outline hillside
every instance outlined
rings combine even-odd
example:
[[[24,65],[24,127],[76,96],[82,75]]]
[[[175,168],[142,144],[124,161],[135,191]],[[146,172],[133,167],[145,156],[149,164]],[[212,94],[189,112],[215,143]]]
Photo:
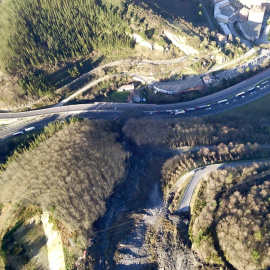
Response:
[[[203,260],[212,264],[230,264],[237,269],[246,269],[250,270],[261,269],[269,269],[270,264],[269,257],[269,184],[269,163],[263,164],[254,164],[246,168],[229,168],[211,173],[208,177],[205,177],[199,192],[199,196],[196,200],[190,228],[190,233],[193,244],[193,248]]]
[[[194,27],[195,18],[197,13],[197,9],[189,16],[193,21],[176,15],[168,17],[162,8],[156,8],[153,4],[148,5],[139,1],[103,1],[85,0],[71,4],[65,0],[58,1],[46,0],[39,1],[29,0],[16,1],[12,0],[6,0],[1,3],[0,8],[0,71],[5,72],[0,74],[0,109],[21,107],[45,96],[50,99],[59,98],[55,92],[55,90],[82,74],[89,71],[102,63],[124,58],[169,59],[192,54],[196,55],[204,50],[210,33],[204,26]],[[208,51],[216,49],[209,46]],[[197,2],[193,4],[197,6]]]
[[[128,154],[123,148],[121,144],[117,142],[117,134],[110,131],[108,125],[84,121],[67,125],[66,123],[61,129],[55,133],[55,129],[52,125],[48,133],[52,134],[49,137],[43,134],[39,136],[44,140],[39,143],[33,143],[29,149],[22,154],[17,155],[8,164],[0,175],[1,190],[0,193],[0,204],[5,206],[6,204],[27,206],[32,205],[38,206],[44,211],[48,211],[57,222],[60,222],[67,232],[77,234],[77,239],[84,243],[87,235],[91,233],[92,223],[106,211],[105,200],[112,194],[113,188],[122,182],[125,173]]]
[[[2,251],[11,251],[7,258],[11,260],[14,251],[16,256],[23,254],[22,245],[27,250],[30,258],[34,250],[39,254],[39,258],[46,257],[45,262],[53,257],[36,248],[39,238],[46,242],[39,222],[40,218],[36,218],[35,226],[27,223],[17,231],[6,216],[21,212],[28,217],[22,221],[29,220],[29,210],[32,218],[34,214],[51,215],[45,223],[60,230],[64,247],[57,249],[65,253],[65,261],[72,269],[74,261],[81,263],[80,269],[157,269],[220,269],[232,265],[237,269],[263,269],[269,267],[269,162],[252,164],[250,160],[266,160],[269,156],[269,108],[266,97],[245,107],[213,117],[179,119],[175,118],[140,117],[128,119],[129,115],[112,122],[97,120],[93,122],[73,118],[69,121],[52,123],[42,133],[35,142],[27,144],[23,135],[12,138],[14,142],[2,141],[10,151],[0,151],[3,155],[12,153],[20,139],[27,147],[22,147],[10,158],[0,174],[0,234],[5,234],[2,243]],[[178,181],[186,172],[218,163],[236,163],[246,160],[249,165],[245,167],[238,167],[216,171],[200,182],[201,188],[193,193],[198,199],[192,207],[190,227],[183,219],[189,218],[188,213],[183,214],[178,212],[179,202],[189,181],[178,184]],[[40,232],[28,246],[23,232]],[[70,260],[66,258],[66,247],[71,250],[76,248],[78,252],[70,255]],[[87,250],[86,258],[81,258],[83,250]],[[263,104],[264,108],[254,113],[254,108],[260,108]],[[7,227],[12,230],[6,233]],[[17,240],[23,242],[17,245]]]
[[[77,55],[84,55],[88,54],[94,50],[105,52],[117,47],[132,47],[132,39],[127,35],[125,35],[125,28],[127,25],[123,19],[124,13],[124,6],[120,5],[117,8],[99,4],[92,0],[77,2],[70,4],[66,0],[58,1],[40,1],[26,0],[18,2],[11,0],[3,3],[1,10],[1,40],[2,40],[0,64],[3,69],[9,72],[14,72],[46,63],[52,63],[62,60],[66,60]]]

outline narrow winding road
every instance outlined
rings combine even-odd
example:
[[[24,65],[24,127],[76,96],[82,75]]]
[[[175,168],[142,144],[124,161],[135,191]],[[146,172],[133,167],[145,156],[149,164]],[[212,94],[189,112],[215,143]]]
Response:
[[[244,166],[248,166],[254,163],[256,161],[242,161],[240,162],[233,162],[225,164],[224,163],[220,164],[216,164],[210,165],[193,170],[194,175],[190,182],[182,200],[177,211],[178,212],[189,212],[190,210],[190,205],[193,194],[195,189],[202,178],[208,174],[216,170],[224,169],[227,167],[235,167],[239,165]],[[183,181],[181,177],[178,181]],[[259,161],[257,162],[261,162],[263,161]]]

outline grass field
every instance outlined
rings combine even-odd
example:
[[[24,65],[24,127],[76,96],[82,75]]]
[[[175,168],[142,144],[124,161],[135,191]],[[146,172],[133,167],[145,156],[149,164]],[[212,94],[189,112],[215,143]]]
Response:
[[[127,101],[127,97],[131,94],[128,92],[123,92],[113,91],[115,92],[111,92],[108,96],[108,97],[103,96],[99,98],[97,98],[97,101],[100,102],[111,102],[126,103]]]
[[[235,116],[242,117],[253,116],[259,118],[265,117],[269,117],[270,115],[270,95],[267,95],[253,102],[243,106],[222,114],[220,115],[224,115],[232,117]]]

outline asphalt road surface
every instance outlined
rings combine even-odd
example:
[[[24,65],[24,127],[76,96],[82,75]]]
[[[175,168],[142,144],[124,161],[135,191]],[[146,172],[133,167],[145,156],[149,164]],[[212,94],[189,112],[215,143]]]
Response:
[[[190,205],[192,197],[193,194],[196,187],[202,178],[213,171],[220,169],[223,169],[227,167],[234,167],[240,165],[248,166],[252,164],[254,161],[242,161],[244,162],[239,162],[224,164],[215,164],[200,168],[194,170],[195,174],[191,180],[182,200],[177,211],[178,212],[189,212],[190,210]]]
[[[19,131],[21,131],[28,127],[38,125],[36,126],[40,127],[45,125],[54,120],[48,120],[50,119],[65,118],[71,115],[85,115],[90,118],[105,119],[112,120],[116,117],[126,116],[128,112],[132,115],[131,109],[136,109],[142,115],[152,117],[159,117],[174,118],[179,117],[183,118],[188,117],[200,117],[208,115],[212,115],[239,107],[256,100],[270,93],[270,82],[261,82],[270,76],[270,69],[268,69],[247,80],[236,85],[214,94],[197,99],[192,101],[168,105],[142,104],[114,103],[103,103],[83,104],[66,106],[54,107],[45,109],[14,113],[0,113],[0,119],[9,119],[13,118],[22,119],[29,119],[29,121],[18,121],[17,125],[13,124],[0,132],[0,139],[4,139]],[[184,114],[172,115],[164,113],[167,110],[186,110],[187,110]],[[242,92],[246,90],[246,93],[236,98],[237,94]],[[196,109],[199,106],[203,106],[207,104],[207,107]],[[252,87],[259,83],[258,87]],[[248,92],[247,90],[253,88],[253,90]],[[223,100],[222,104],[217,102]],[[38,118],[43,116],[42,120]]]
[[[73,116],[79,115],[86,118],[93,119],[103,119],[112,120],[117,116],[119,115],[119,111],[113,110],[115,111],[108,111],[104,112],[98,111],[89,112],[77,113],[73,113],[57,115],[57,114],[45,116],[29,118],[27,118],[21,121],[15,122],[9,125],[8,126],[7,128],[3,128],[0,132],[0,140],[4,140],[12,136],[19,131],[25,131],[26,128],[35,127],[36,130],[40,130],[42,129],[50,123],[56,121],[60,121],[64,119],[66,119]]]
[[[178,209],[177,212],[189,212],[190,210],[190,205],[192,197],[192,196],[197,185],[202,178],[206,175],[213,171],[214,171],[223,166],[223,164],[215,164],[194,170],[195,173],[189,184],[189,185],[186,191]]]
[[[20,118],[40,116],[43,115],[72,113],[82,113],[86,111],[114,111],[116,107],[120,114],[130,109],[136,108],[146,114],[150,112],[154,112],[164,110],[176,109],[181,110],[188,108],[195,108],[200,105],[211,104],[211,109],[204,113],[195,110],[188,113],[189,116],[198,116],[208,114],[214,114],[218,112],[231,109],[253,101],[265,95],[270,93],[270,89],[269,84],[264,85],[252,94],[245,95],[246,98],[234,100],[236,94],[247,90],[256,84],[270,76],[270,68],[236,85],[214,94],[203,97],[192,101],[168,105],[141,104],[117,103],[105,103],[83,104],[48,108],[44,109],[15,113],[0,113],[0,119]],[[229,106],[223,106],[215,107],[217,102],[226,99],[233,101],[227,105]]]

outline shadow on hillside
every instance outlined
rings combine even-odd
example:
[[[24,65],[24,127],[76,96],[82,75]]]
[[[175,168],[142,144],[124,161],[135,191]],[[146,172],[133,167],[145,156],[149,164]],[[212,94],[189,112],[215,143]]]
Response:
[[[171,22],[175,19],[179,18],[183,19],[189,23],[192,23],[195,27],[199,26],[203,26],[208,27],[208,26],[207,22],[203,20],[202,16],[199,16],[200,7],[199,4],[200,4],[198,0],[183,0],[179,1],[171,0],[164,1],[164,0],[147,0],[143,1],[143,2],[147,4],[150,8],[158,14],[159,14],[165,19]],[[141,5],[141,1],[137,0],[136,0],[136,4]]]

